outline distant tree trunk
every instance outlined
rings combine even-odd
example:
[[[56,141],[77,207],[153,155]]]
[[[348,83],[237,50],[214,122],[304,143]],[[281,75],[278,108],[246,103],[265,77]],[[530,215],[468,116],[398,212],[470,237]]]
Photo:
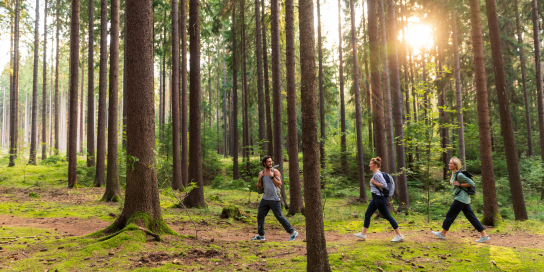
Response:
[[[126,65],[127,67],[126,59],[127,61],[126,52],[126,31],[127,27],[126,20],[126,16],[124,16],[123,29],[123,81],[122,86],[123,90],[122,109],[122,127],[123,127],[121,136],[122,140],[122,147],[125,151],[126,149],[126,138],[127,116],[127,101],[126,97],[128,96],[127,92],[126,75]],[[93,119],[94,117],[94,112],[93,114]]]
[[[315,66],[315,47],[313,5],[313,0],[299,0],[299,29],[300,33],[299,40],[300,45],[301,85],[301,106],[303,155],[304,196],[305,206],[305,221],[307,229],[307,271],[331,271],[330,265],[328,259],[324,229],[322,204],[321,201],[321,187],[320,178],[318,133],[317,110],[317,100]]]
[[[493,64],[495,75],[495,81],[497,93],[502,135],[504,140],[504,144],[511,192],[514,212],[516,220],[524,220],[528,219],[524,200],[516,149],[514,136],[512,128],[512,123],[508,98],[506,79],[500,41],[500,35],[496,9],[495,0],[486,0],[486,6],[491,44]],[[539,112],[541,128],[541,132],[544,131],[544,113],[542,110]],[[540,71],[537,67],[537,83],[541,86],[542,80]],[[540,66],[540,55],[538,55],[535,62],[537,66]],[[540,90],[540,98],[539,103],[542,105],[542,95]],[[540,44],[535,45],[535,52],[537,52],[537,48]],[[544,142],[544,135],[541,135],[542,142]],[[544,146],[540,148],[544,152]]]
[[[232,7],[232,54],[233,76],[232,83],[233,81],[232,99],[233,103],[231,109],[231,117],[232,137],[233,141],[232,145],[233,149],[232,151],[233,161],[233,179],[240,179],[240,174],[238,164],[238,109],[237,80],[236,47],[237,49],[236,34],[236,2],[237,1],[233,0]]]
[[[94,92],[94,1],[89,1],[88,6],[89,29],[88,56],[88,84],[87,93],[88,97],[87,106],[87,167],[91,167],[95,165],[95,108],[94,99],[95,101]]]
[[[394,0],[388,0],[388,15],[389,21],[388,28],[389,32],[388,39],[388,43],[390,68],[391,86],[393,97],[393,115],[395,123],[395,136],[396,142],[395,146],[396,150],[396,168],[391,169],[390,171],[400,173],[396,178],[400,202],[399,205],[399,211],[404,210],[408,213],[409,203],[409,198],[406,174],[402,168],[406,168],[403,126],[403,100],[401,91],[399,67],[396,42],[398,38],[397,37],[395,9],[395,5]]]
[[[455,11],[452,11],[452,29],[453,45],[455,64],[455,80],[456,92],[457,108],[458,134],[459,156],[463,164],[466,165],[465,145],[464,136],[463,106],[462,103],[461,82],[460,71],[460,66],[458,45],[457,20],[457,16]],[[523,76],[524,80],[525,78],[524,74]]]
[[[522,37],[518,7],[518,2],[519,1],[515,0],[516,27],[517,33],[517,37],[519,49],[519,54],[521,70],[522,80],[523,94],[524,94],[526,126],[527,132],[527,144],[528,150],[527,155],[532,157],[533,153],[533,149],[532,132],[531,126],[530,107],[528,101],[527,89],[526,82],[526,67],[524,55],[524,51]],[[539,33],[537,32],[534,34],[537,39],[539,39]],[[535,4],[536,4],[536,1],[531,1]],[[538,22],[538,13],[537,16],[537,24]]]
[[[60,55],[59,50],[59,44],[60,22],[59,16],[60,14],[60,0],[57,0],[56,5],[56,52],[55,63],[56,61],[55,68],[55,87],[54,104],[55,112],[54,117],[55,143],[54,142],[55,155],[59,155],[60,131],[60,120],[59,89],[59,59]]]
[[[72,0],[71,12],[70,35],[70,69],[69,88],[70,100],[69,109],[70,113],[69,124],[69,131],[68,160],[68,188],[72,188],[77,185],[77,128],[77,119],[78,111],[77,107],[78,93],[78,80],[79,48],[80,9],[80,4],[79,0]]]
[[[180,0],[180,11],[181,45],[181,153],[181,162],[182,182],[185,187],[189,184],[188,176],[188,133],[187,114],[188,116],[187,107],[188,103],[187,98],[187,23],[186,0]]]
[[[261,148],[264,153],[266,149],[266,144],[263,142],[266,140],[265,105],[263,87],[263,55],[261,35],[261,24],[259,0],[255,0],[255,29],[256,41],[255,39],[257,66],[257,80],[258,102],[259,133],[259,141],[262,142]],[[258,153],[261,154],[261,152]]]
[[[242,149],[243,159],[246,163],[246,174],[250,171],[249,156],[249,129],[248,106],[248,91],[246,65],[246,51],[245,28],[245,0],[240,1],[241,12],[241,42],[240,46],[241,52],[241,67],[242,73],[241,77],[242,81],[242,109],[243,145]]]
[[[18,105],[19,95],[18,91],[19,71],[19,31],[20,9],[20,0],[16,0],[15,5],[14,34],[14,38],[13,45],[14,49],[12,58],[13,60],[13,72],[11,85],[10,106],[11,107],[10,111],[11,115],[10,126],[10,157],[8,166],[11,167],[15,166],[15,160],[17,156],[18,128]]]
[[[189,5],[190,42],[190,95],[190,145],[191,143],[190,153],[191,167],[189,173],[189,180],[197,185],[189,194],[183,203],[190,207],[206,207],[204,196],[202,173],[201,140],[201,96],[200,57],[200,0],[190,0]]]
[[[82,60],[81,69],[81,92],[80,97],[79,124],[79,142],[78,146],[79,154],[83,156],[83,149],[84,129],[84,122],[85,118],[84,109],[84,65]]]
[[[295,76],[296,72],[295,65],[295,47],[294,14],[294,7],[293,0],[286,0],[285,5],[285,14],[286,52],[286,79],[288,126],[288,139],[289,167],[289,183],[290,199],[289,214],[293,215],[302,211],[303,205],[300,183],[298,152],[298,131],[296,109],[296,89]]]
[[[538,119],[540,139],[541,156],[544,160],[544,111],[542,83],[541,53],[540,47],[538,10],[538,6],[536,0],[532,0],[532,14],[534,43],[535,53],[536,83],[537,95]],[[527,104],[527,94],[524,87],[524,95],[526,107],[526,114],[529,110],[529,106]],[[531,138],[530,124],[527,116],[528,122],[528,134]],[[541,199],[544,199],[544,185],[541,192]],[[519,54],[522,54],[521,50]],[[524,69],[523,65],[521,69]],[[532,144],[530,141],[530,147]],[[521,190],[521,186],[520,188],[517,190]]]
[[[118,202],[120,199],[120,190],[118,164],[118,109],[119,63],[119,35],[120,23],[119,14],[120,4],[119,0],[111,0],[111,12],[110,16],[111,20],[110,35],[110,58],[109,81],[108,130],[107,174],[106,189],[102,199],[104,201]]]
[[[228,148],[230,144],[228,140],[229,138],[228,130],[227,115],[227,95],[226,80],[226,76],[225,55],[225,40],[223,40],[223,51],[222,49],[223,55],[222,61],[223,63],[223,113],[224,135],[224,154],[225,158],[227,158],[229,153]]]
[[[473,54],[475,73],[475,82],[477,103],[479,134],[479,144],[482,175],[483,198],[484,204],[483,219],[482,224],[494,226],[496,222],[500,217],[497,202],[494,172],[493,167],[490,124],[489,119],[488,96],[485,69],[485,64],[481,26],[480,9],[478,0],[470,0],[470,14],[472,30],[471,30],[473,49]]]
[[[387,139],[386,143],[387,149],[387,159],[382,157],[383,161],[388,163],[382,165],[382,170],[385,172],[392,172],[395,167],[395,149],[394,145],[392,112],[391,99],[390,74],[387,55],[389,54],[386,33],[386,27],[385,19],[384,0],[379,0],[380,2],[378,7],[379,11],[380,28],[379,29],[381,36],[381,57],[383,61],[383,71],[382,76],[384,99],[385,104],[383,110],[385,121],[386,135]]]
[[[282,123],[282,105],[281,82],[281,68],[280,64],[281,56],[279,16],[279,0],[271,0],[271,32],[272,54],[272,71],[273,93],[274,132],[275,134],[274,141],[274,147],[275,163],[279,164],[279,171],[283,176],[283,147],[282,140],[283,142]],[[284,206],[288,209],[289,207],[286,200],[285,185],[283,182],[281,188],[282,199]]]
[[[94,187],[100,187],[105,184],[105,166],[106,134],[106,122],[107,88],[107,58],[108,54],[107,43],[107,20],[108,22],[107,8],[108,0],[101,0],[101,13],[100,36],[100,57],[99,80],[99,89],[98,112],[97,148],[96,173],[94,183]]]
[[[338,25],[339,43],[338,47],[339,55],[339,75],[340,97],[340,113],[341,135],[341,164],[345,170],[347,169],[346,140],[346,127],[345,112],[344,89],[343,65],[342,38],[341,8],[341,2],[342,1],[338,0]]]
[[[40,159],[44,160],[47,158],[46,151],[47,143],[46,126],[47,122],[46,109],[47,93],[46,89],[47,83],[47,75],[46,54],[47,32],[46,25],[48,0],[45,0],[44,17],[44,50],[43,73],[43,77],[42,100],[42,138],[41,136],[42,158]],[[33,108],[32,113],[37,112],[37,96],[36,101],[32,103]],[[36,141],[36,137],[30,141],[34,144]],[[34,164],[36,161],[36,155],[34,151]],[[36,108],[33,107],[36,102]],[[36,114],[36,121],[38,120]]]
[[[359,76],[357,46],[357,41],[355,21],[355,16],[354,5],[353,0],[350,0],[350,12],[351,30],[351,34],[353,57],[353,68],[353,75],[355,98],[354,102],[356,109],[356,118],[357,140],[358,177],[360,190],[359,201],[365,203],[367,202],[365,178],[364,175],[364,162],[362,140],[362,132],[361,113],[359,87]]]
[[[378,38],[378,19],[376,13],[376,0],[367,0],[368,10],[368,22],[369,32],[370,62],[371,76],[372,98],[373,122],[374,126],[376,155],[381,157],[383,161],[387,162],[387,152],[384,133],[385,129],[383,111],[384,113],[383,95],[381,87],[381,77],[379,69],[380,56],[379,49],[380,44]],[[381,169],[385,172],[389,172],[386,168],[387,164],[383,164]]]
[[[324,89],[322,61],[323,61],[322,46],[321,24],[320,7],[320,0],[317,0],[317,9],[318,41],[318,60],[319,64],[318,68],[318,72],[319,82],[318,80],[319,88],[319,95],[320,117],[320,160],[321,168],[325,168],[325,147],[324,147],[326,135],[325,134],[324,100]]]
[[[265,113],[266,117],[266,133],[268,144],[267,142],[268,154],[269,156],[274,157],[273,139],[272,122],[271,112],[270,91],[270,83],[268,71],[268,54],[266,37],[266,30],[267,26],[265,22],[266,21],[264,0],[261,1],[262,5],[262,21],[263,19],[262,28],[262,36],[263,44],[262,42],[263,52],[262,50],[263,57],[265,92],[265,100],[264,104],[266,105]]]
[[[180,129],[179,94],[180,88],[179,84],[180,77],[179,60],[180,62],[179,53],[179,44],[180,42],[178,26],[178,0],[172,0],[172,95],[172,135],[173,157],[173,173],[172,188],[177,191],[183,187],[182,178],[180,143]]]
[[[33,75],[32,98],[32,110],[31,139],[29,164],[36,165],[36,154],[37,146],[36,148],[37,128],[37,103],[38,73],[39,51],[39,36],[38,32],[39,24],[39,0],[36,0],[36,12],[34,34],[34,52]],[[42,99],[45,101],[45,95]],[[45,139],[45,135],[43,135],[43,139]],[[43,125],[45,129],[45,122]],[[44,54],[45,56],[45,49]]]
[[[365,68],[364,75],[364,83],[366,88],[367,94],[366,106],[369,113],[372,113],[372,108],[371,99],[372,101],[371,89],[369,85],[369,80],[368,57],[367,50],[365,45],[363,48],[364,51],[363,54]],[[368,118],[368,125],[369,145],[372,154],[374,151],[373,130],[373,126],[372,117]],[[364,45],[367,44],[367,37],[368,35],[366,27],[365,11],[364,10],[365,5],[362,5],[363,9],[363,41]]]
[[[127,102],[127,167],[127,181],[125,200],[123,210],[112,226],[107,229],[108,233],[113,233],[133,222],[150,230],[157,233],[174,233],[165,223],[161,214],[158,185],[156,178],[156,167],[148,167],[154,163],[155,133],[155,122],[153,66],[153,10],[151,1],[142,0],[126,1],[127,29],[126,33],[127,65],[126,69],[127,75]]]

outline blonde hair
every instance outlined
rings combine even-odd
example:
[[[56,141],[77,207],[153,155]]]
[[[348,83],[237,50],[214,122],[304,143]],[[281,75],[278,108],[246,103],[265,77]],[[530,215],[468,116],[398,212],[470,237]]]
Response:
[[[377,166],[379,168],[381,168],[381,160],[382,160],[379,156],[375,158],[370,159],[372,160],[370,161]]]
[[[453,161],[456,166],[457,166],[457,170],[461,170],[462,168],[462,162],[456,157],[452,157],[450,161]]]

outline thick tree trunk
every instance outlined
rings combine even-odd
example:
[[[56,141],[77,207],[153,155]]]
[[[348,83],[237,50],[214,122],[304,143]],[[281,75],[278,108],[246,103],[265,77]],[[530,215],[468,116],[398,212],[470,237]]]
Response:
[[[494,226],[496,222],[500,217],[497,202],[494,172],[493,167],[490,124],[489,119],[488,96],[485,69],[485,65],[482,34],[481,27],[480,9],[478,0],[470,0],[470,14],[472,30],[471,30],[473,49],[474,66],[475,70],[475,81],[478,117],[480,158],[481,162],[483,195],[484,205],[484,213],[482,223],[486,225],[490,225]]]
[[[279,0],[271,0],[271,32],[272,54],[272,71],[273,95],[274,132],[275,134],[274,141],[274,147],[275,163],[279,165],[279,170],[283,175],[283,144],[282,121],[282,105],[281,82],[281,56],[279,16]],[[286,200],[285,185],[283,182],[281,188],[282,199],[284,206],[288,209],[289,207]]]
[[[356,113],[357,145],[357,150],[358,178],[360,190],[359,201],[366,203],[367,201],[366,188],[364,172],[364,162],[362,140],[362,123],[360,100],[361,102],[359,91],[359,76],[357,46],[357,41],[355,21],[355,16],[354,5],[353,0],[350,0],[350,10],[351,32],[351,38],[353,57],[353,75],[355,99],[354,101],[355,103]]]
[[[172,89],[172,134],[173,158],[173,173],[172,188],[177,191],[183,187],[182,178],[180,143],[180,107],[179,103],[180,99],[179,95],[180,89],[179,82],[180,84],[179,53],[179,44],[180,42],[178,26],[178,0],[172,0]]]
[[[388,37],[390,70],[391,84],[391,89],[393,96],[393,115],[395,123],[395,136],[396,142],[395,146],[396,150],[396,168],[391,169],[390,171],[400,173],[396,178],[396,182],[400,201],[399,206],[399,211],[403,209],[407,212],[410,204],[409,201],[408,187],[407,183],[406,174],[402,168],[406,168],[403,126],[403,108],[402,110],[403,101],[400,82],[400,76],[396,43],[397,39],[395,8],[394,0],[388,0],[388,14],[389,22],[388,27],[389,33]]]
[[[190,43],[190,79],[191,83],[190,88],[190,142],[191,146],[189,155],[191,162],[191,167],[189,171],[189,180],[197,185],[189,194],[183,203],[190,207],[206,207],[204,196],[202,173],[201,140],[201,97],[200,56],[200,0],[190,0],[189,5],[189,23],[191,27],[189,31]]]
[[[303,156],[303,169],[305,196],[305,221],[307,229],[307,271],[314,272],[331,271],[330,265],[328,259],[324,229],[322,203],[321,202],[321,192],[319,158],[318,128],[317,115],[317,100],[315,68],[315,47],[313,5],[313,0],[299,0],[300,59],[301,71],[301,104]]]
[[[120,4],[119,0],[111,0],[111,11],[110,16],[111,20],[110,37],[110,58],[109,81],[108,130],[107,174],[106,189],[102,199],[104,201],[118,202],[120,199],[120,190],[118,164],[118,110],[119,63],[119,37],[120,21],[119,17]]]
[[[10,157],[8,166],[11,167],[15,166],[15,160],[17,156],[18,128],[18,106],[19,94],[18,90],[19,88],[18,84],[19,78],[19,31],[20,9],[20,0],[16,0],[15,5],[14,34],[13,47],[14,47],[12,59],[13,65],[13,72],[11,85],[10,106],[11,107],[10,111],[11,115],[10,126]]]
[[[39,23],[39,0],[36,0],[36,13],[34,33],[34,52],[33,75],[32,98],[32,113],[31,136],[30,155],[28,163],[32,165],[36,165],[36,153],[37,149],[36,145],[37,131],[37,103],[38,73],[39,51],[39,37],[38,33]],[[45,139],[45,135],[43,135],[43,139]],[[43,98],[45,102],[45,95]],[[45,122],[43,125],[45,129]],[[45,56],[45,49],[44,54]],[[45,67],[45,61],[44,64]]]
[[[288,126],[288,132],[289,138],[288,142],[289,166],[289,183],[290,199],[289,214],[293,215],[302,211],[303,205],[300,182],[298,152],[298,131],[296,109],[296,88],[295,77],[296,73],[295,64],[295,47],[294,14],[294,7],[293,0],[286,0],[285,5],[285,14],[286,50],[286,80],[287,104]]]
[[[321,168],[325,168],[325,137],[326,139],[325,130],[324,96],[324,92],[323,71],[322,64],[323,60],[322,47],[321,22],[320,9],[320,0],[317,0],[317,16],[318,38],[318,60],[319,64],[318,69],[319,98],[320,116],[320,160]]]
[[[54,119],[55,140],[54,143],[55,155],[59,155],[60,133],[60,120],[59,89],[59,59],[60,55],[59,50],[59,44],[60,22],[59,16],[60,14],[60,0],[57,0],[56,5],[56,52],[55,63],[56,61],[55,68],[55,85],[54,106],[55,110]]]
[[[463,164],[466,165],[465,145],[464,136],[463,106],[462,101],[461,85],[460,68],[459,53],[458,44],[457,21],[457,16],[455,11],[452,11],[452,32],[453,47],[455,63],[455,76],[456,98],[457,103],[456,108],[457,112],[458,132],[458,150],[459,156]]]
[[[70,64],[69,91],[70,97],[69,110],[70,114],[69,123],[69,142],[67,155],[68,157],[68,188],[72,188],[77,185],[77,126],[77,119],[78,111],[77,107],[78,93],[78,80],[79,48],[80,10],[80,4],[79,0],[72,0],[71,12],[70,35]]]
[[[231,120],[232,133],[231,133],[233,141],[232,140],[233,172],[233,179],[240,179],[240,174],[238,164],[238,114],[237,75],[236,50],[237,52],[236,31],[236,2],[237,1],[233,0],[232,15],[232,53],[233,77],[232,81],[233,85],[232,95]]]
[[[265,113],[266,125],[266,130],[268,154],[269,156],[274,157],[272,122],[271,107],[272,103],[270,101],[270,81],[268,71],[268,54],[266,37],[266,30],[267,26],[266,22],[264,1],[265,0],[261,1],[262,15],[262,21],[263,19],[262,28],[262,36],[263,44],[262,42],[263,52],[262,50],[263,58],[264,73],[265,95],[265,100],[264,104],[266,105]]]
[[[107,77],[107,57],[108,53],[107,44],[107,0],[101,0],[100,50],[99,86],[98,117],[97,144],[97,150],[96,171],[94,183],[94,187],[100,187],[105,184],[105,174],[106,128],[106,121]]]
[[[126,33],[127,65],[126,69],[127,73],[127,98],[128,115],[127,120],[127,167],[127,181],[125,201],[122,213],[108,230],[114,232],[123,228],[130,223],[134,223],[157,233],[174,233],[165,223],[161,214],[158,185],[156,178],[155,167],[148,167],[154,163],[155,133],[153,62],[153,13],[152,2],[144,0],[126,1],[127,29]]]
[[[180,20],[181,36],[180,34],[181,42],[181,162],[182,182],[185,187],[189,184],[188,177],[188,133],[187,114],[188,116],[187,107],[188,102],[187,99],[187,23],[186,0],[180,0]]]
[[[500,41],[498,20],[496,10],[495,0],[486,0],[486,6],[491,44],[493,64],[495,73],[495,81],[498,100],[502,134],[504,141],[505,152],[508,169],[510,186],[512,197],[515,220],[524,220],[528,219],[524,200],[516,149],[509,104],[507,91],[507,87],[503,60]],[[542,83],[541,73],[537,71],[537,85]],[[536,58],[537,70],[540,63],[540,53]],[[544,118],[544,114],[541,110],[538,114]],[[544,125],[544,119],[540,119],[540,123]],[[542,106],[542,96],[540,96],[540,103]],[[539,46],[537,43],[535,52]],[[544,135],[541,135],[541,139],[544,139]],[[541,132],[544,128],[541,125]]]
[[[387,57],[389,53],[388,48],[389,46],[387,42],[386,29],[389,26],[386,26],[385,19],[384,0],[379,0],[380,3],[378,7],[379,11],[381,42],[381,56],[383,63],[383,71],[382,76],[384,99],[385,104],[384,105],[383,111],[385,119],[387,155],[386,159],[382,157],[385,164],[382,164],[382,171],[387,172],[393,172],[395,168],[395,152],[393,132],[393,126],[391,98],[390,73],[388,59]]]
[[[259,0],[255,0],[255,34],[256,38],[255,39],[257,66],[257,81],[258,103],[259,132],[259,140],[262,151],[258,153],[260,154],[266,150],[266,146],[265,141],[266,139],[265,106],[263,86],[263,62],[262,58],[263,56],[261,34],[261,24]]]
[[[87,167],[91,167],[95,165],[95,108],[94,99],[95,101],[94,92],[94,1],[89,1],[88,6],[89,29],[88,54],[88,81],[87,96],[88,94],[87,103]]]

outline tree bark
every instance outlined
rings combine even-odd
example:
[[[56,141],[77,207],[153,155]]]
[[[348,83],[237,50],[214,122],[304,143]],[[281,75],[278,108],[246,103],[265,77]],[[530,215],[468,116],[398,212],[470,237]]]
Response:
[[[259,154],[265,152],[266,148],[266,143],[264,142],[266,139],[265,107],[263,85],[263,55],[261,35],[261,24],[259,0],[255,0],[255,43],[256,49],[257,71],[257,81],[258,103],[259,132],[259,145],[261,146],[262,152],[260,150]]]
[[[59,155],[60,133],[60,128],[59,124],[60,120],[59,89],[59,59],[60,55],[59,50],[59,44],[60,22],[59,16],[60,14],[60,0],[57,0],[56,5],[56,52],[55,63],[56,61],[55,68],[55,86],[54,105],[55,109],[54,120],[55,139],[54,143],[55,155]]]
[[[39,36],[38,32],[39,24],[39,0],[36,0],[36,4],[35,8],[36,12],[34,34],[34,52],[33,75],[32,98],[32,110],[31,139],[29,165],[36,165],[36,153],[37,149],[36,145],[37,131],[37,103],[38,73],[39,51]],[[43,135],[43,139],[45,139],[45,135]],[[45,102],[45,95],[43,98]],[[45,122],[43,125],[45,129]],[[45,56],[45,49],[44,54]],[[44,64],[45,67],[45,61]]]
[[[274,143],[274,148],[275,162],[279,164],[279,172],[283,175],[283,150],[282,115],[282,105],[281,82],[281,68],[280,64],[281,56],[279,14],[279,0],[271,0],[271,32],[272,54],[272,71],[273,93],[274,134],[275,132]],[[285,207],[289,207],[286,200],[285,187],[284,183],[282,183],[281,188],[282,200]]]
[[[455,79],[457,108],[458,134],[458,143],[459,147],[458,153],[463,165],[466,165],[465,145],[464,136],[463,106],[462,103],[461,82],[460,71],[460,66],[458,44],[457,21],[457,16],[455,11],[452,11],[452,29],[453,45],[455,64]]]
[[[305,196],[305,221],[307,229],[307,271],[331,271],[330,265],[328,259],[324,229],[322,205],[321,200],[321,192],[319,158],[318,128],[317,115],[317,100],[315,66],[315,47],[313,5],[313,0],[299,0],[299,26],[300,34],[299,38],[300,48],[301,82],[301,104],[303,156],[303,169]]]
[[[181,36],[180,34],[181,42],[181,155],[181,162],[182,182],[185,187],[189,184],[188,176],[188,144],[187,103],[188,105],[187,96],[187,23],[186,0],[180,0],[180,20]]]
[[[233,179],[240,179],[240,174],[238,164],[238,115],[237,74],[236,52],[237,47],[236,36],[236,2],[237,1],[233,0],[232,7],[232,54],[233,76],[232,83],[233,81],[232,100],[231,117],[232,137],[233,141],[232,145],[233,167]]]
[[[401,91],[399,65],[398,60],[397,46],[396,42],[398,38],[397,37],[395,9],[395,5],[394,0],[388,0],[388,16],[389,20],[388,27],[389,32],[388,39],[389,56],[391,84],[391,89],[393,96],[393,115],[395,123],[395,136],[396,142],[395,146],[396,150],[396,167],[389,171],[400,173],[396,178],[400,203],[399,204],[399,211],[402,210],[408,211],[410,205],[406,175],[405,171],[402,169],[406,167],[405,156],[404,138],[403,127],[403,100]]]
[[[288,126],[289,138],[288,142],[289,166],[289,185],[290,197],[289,214],[293,215],[302,211],[303,205],[300,183],[298,152],[298,131],[296,109],[296,89],[295,76],[296,72],[295,65],[295,47],[294,12],[294,5],[293,0],[286,0],[285,5],[285,16],[286,48],[286,81],[287,103]]]
[[[119,37],[120,21],[119,16],[120,4],[120,0],[111,0],[111,11],[110,16],[111,20],[110,35],[110,59],[109,82],[108,129],[107,176],[105,193],[102,198],[103,201],[112,202],[118,202],[120,199],[120,190],[118,164],[118,110],[119,62]]]
[[[343,66],[342,37],[341,5],[341,1],[338,0],[338,25],[339,43],[338,47],[339,55],[339,76],[340,98],[340,113],[341,135],[341,164],[345,170],[347,169],[346,140],[346,126],[345,111],[344,88]]]
[[[10,108],[11,117],[10,128],[10,157],[8,166],[11,167],[15,166],[15,160],[17,156],[18,128],[18,106],[19,94],[18,90],[19,88],[18,84],[19,78],[19,31],[20,9],[20,0],[16,0],[15,5],[14,33],[14,52],[12,57],[13,59],[13,72],[11,85]]]
[[[172,0],[172,89],[172,135],[173,157],[173,173],[172,188],[177,191],[183,187],[182,178],[180,143],[180,118],[179,103],[180,99],[179,94],[180,89],[179,82],[180,84],[179,53],[179,46],[180,42],[178,24],[178,0]]]
[[[88,81],[87,96],[88,94],[87,103],[87,167],[91,167],[95,165],[95,108],[94,99],[95,101],[94,92],[94,1],[89,1],[88,6],[89,29],[88,54]]]
[[[69,124],[69,142],[67,156],[68,154],[68,188],[72,188],[77,185],[77,126],[77,119],[78,111],[77,107],[78,93],[78,80],[79,48],[80,11],[80,4],[79,0],[72,0],[71,12],[70,35],[70,65],[69,90],[70,98],[69,109],[70,113]]]
[[[242,73],[241,77],[242,81],[242,116],[243,138],[243,145],[242,149],[243,159],[246,163],[246,174],[250,171],[249,154],[249,129],[248,106],[248,88],[247,81],[246,58],[246,51],[245,28],[245,0],[240,1],[241,12],[241,42],[240,46],[241,52],[241,65]]]
[[[322,61],[323,57],[322,50],[321,20],[320,11],[320,0],[317,0],[317,16],[318,38],[318,60],[319,64],[318,68],[319,86],[319,96],[320,118],[320,160],[321,168],[325,168],[325,137],[326,139],[325,132],[325,124],[324,103],[323,74]]]
[[[46,153],[47,141],[46,128],[47,120],[46,115],[47,87],[46,89],[47,83],[47,73],[46,56],[47,26],[46,22],[47,16],[47,12],[48,0],[45,0],[44,17],[44,52],[43,77],[42,100],[42,139],[41,143],[42,151],[42,160],[45,160],[47,157]],[[32,113],[37,112],[37,105],[35,109],[33,108]],[[36,138],[34,138],[31,142],[36,142]],[[35,157],[33,162],[36,162]],[[37,104],[37,98],[35,103]],[[34,107],[34,101],[32,105]],[[36,119],[37,122],[37,116]]]
[[[191,162],[191,167],[189,171],[189,180],[198,186],[191,191],[184,202],[186,206],[193,207],[205,207],[206,203],[204,199],[202,172],[201,139],[201,88],[200,65],[200,0],[190,0],[189,5],[189,23],[191,27],[189,32],[190,40],[190,56],[191,58],[190,65],[190,141],[191,147],[189,155]]]
[[[272,122],[271,108],[270,95],[270,81],[268,71],[268,54],[266,37],[266,30],[267,26],[265,22],[266,21],[264,0],[261,1],[262,9],[262,21],[263,19],[262,28],[262,36],[263,44],[262,42],[263,51],[262,49],[263,59],[264,72],[265,94],[265,102],[266,107],[265,111],[266,119],[266,131],[267,141],[268,141],[266,145],[268,149],[268,156],[274,157],[273,139]]]
[[[84,66],[83,61],[82,59],[81,70],[81,89],[79,105],[80,109],[79,110],[79,131],[78,151],[80,155],[83,155],[83,149],[84,129],[84,122],[85,118],[84,107]]]
[[[224,135],[224,157],[227,158],[229,153],[228,149],[230,145],[229,140],[227,117],[227,96],[226,79],[226,75],[225,54],[225,45],[226,41],[224,39],[223,41],[223,51],[222,49],[223,56],[222,60],[223,66],[223,113]]]
[[[363,42],[365,46],[363,47],[364,53],[363,51],[364,65],[365,68],[364,73],[364,83],[366,88],[367,94],[366,92],[367,97],[366,104],[368,112],[371,113],[372,111],[372,106],[371,99],[372,101],[371,89],[369,85],[368,53],[366,48],[367,40],[367,35],[368,37],[366,22],[365,13],[364,9],[365,5],[362,5],[363,11]],[[368,126],[369,144],[371,153],[374,153],[373,127],[372,117],[368,118]]]
[[[484,214],[482,224],[495,226],[496,220],[500,218],[497,202],[492,156],[491,135],[489,118],[488,97],[485,69],[485,64],[481,26],[480,9],[478,0],[470,0],[470,14],[472,30],[471,30],[473,49],[473,53],[475,73],[475,78],[479,133],[479,142],[482,176],[482,180],[484,207]]]
[[[107,77],[107,57],[108,53],[107,44],[107,0],[101,0],[100,48],[100,57],[99,80],[99,90],[98,113],[97,145],[97,150],[96,171],[94,183],[94,187],[100,187],[105,184],[105,166],[106,134],[106,121]]]

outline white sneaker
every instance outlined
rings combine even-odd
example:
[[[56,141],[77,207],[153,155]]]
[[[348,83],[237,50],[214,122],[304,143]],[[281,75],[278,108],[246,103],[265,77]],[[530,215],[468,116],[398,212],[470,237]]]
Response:
[[[361,231],[360,233],[359,233],[354,234],[354,236],[363,240],[364,242],[366,239],[366,235],[363,235]]]
[[[404,241],[404,236],[402,235],[400,236],[398,235],[390,241],[395,242],[399,242]]]
[[[436,236],[441,239],[446,239],[446,238],[445,236],[440,233],[442,232],[432,231],[432,233]]]
[[[491,239],[490,238],[489,236],[485,237],[481,236],[480,239],[474,241],[481,243],[485,242]]]

